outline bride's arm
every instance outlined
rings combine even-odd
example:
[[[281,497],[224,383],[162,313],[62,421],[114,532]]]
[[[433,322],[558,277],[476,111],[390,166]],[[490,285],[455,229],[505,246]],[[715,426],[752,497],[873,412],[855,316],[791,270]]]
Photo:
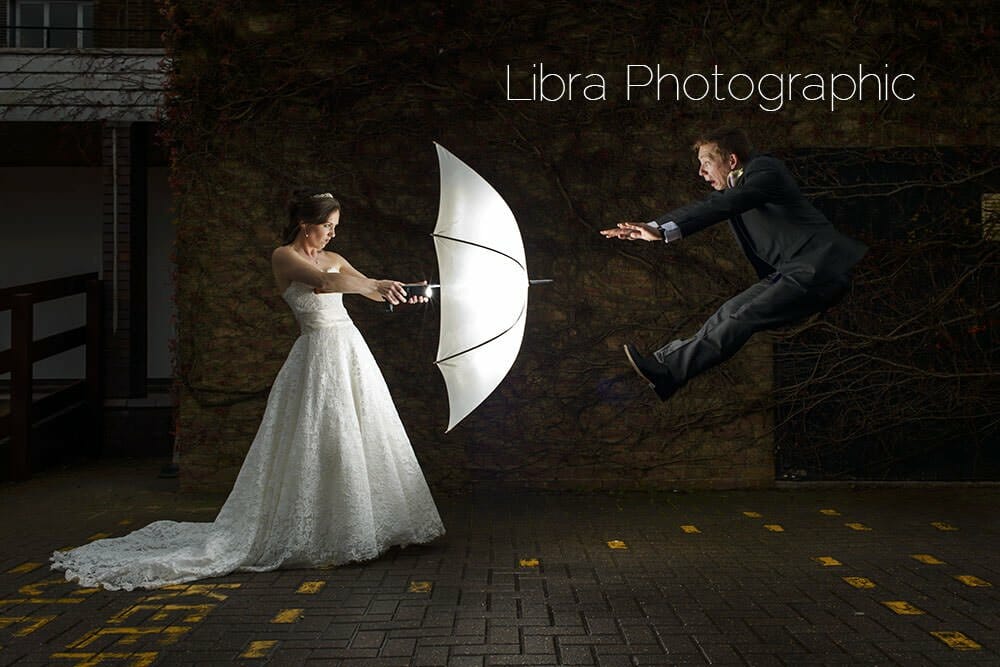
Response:
[[[343,266],[351,266],[344,260],[340,273],[328,273],[321,270],[287,246],[281,246],[272,253],[272,269],[277,280],[284,282],[299,282],[325,292],[335,292],[360,294],[376,301],[388,301],[394,305],[406,300],[406,294],[401,282],[396,281],[370,279],[350,267],[350,271],[345,272]]]
[[[352,266],[342,255],[332,253],[336,259],[336,264],[342,274],[354,276],[365,279],[368,279],[365,275]],[[405,296],[400,300],[409,303],[422,303],[428,301],[427,297],[419,296],[409,297],[408,301]],[[376,296],[364,295],[377,301],[381,300]]]
[[[355,277],[361,279],[368,279],[366,276],[354,267],[342,256],[338,254],[335,254],[336,262],[339,268],[338,270],[342,275]],[[366,297],[376,301],[382,300],[376,295],[368,294],[364,294]]]

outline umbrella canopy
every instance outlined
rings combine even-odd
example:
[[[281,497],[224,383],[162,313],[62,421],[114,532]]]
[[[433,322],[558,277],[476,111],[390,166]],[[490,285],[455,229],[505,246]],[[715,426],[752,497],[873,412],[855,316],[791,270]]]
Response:
[[[523,336],[529,283],[522,240],[515,218],[504,200],[482,177],[440,145],[436,145],[440,168],[440,199],[438,219],[433,235],[439,267],[441,290],[441,317],[439,343],[436,363],[446,383],[450,409],[448,432],[476,408],[503,380],[518,354]]]

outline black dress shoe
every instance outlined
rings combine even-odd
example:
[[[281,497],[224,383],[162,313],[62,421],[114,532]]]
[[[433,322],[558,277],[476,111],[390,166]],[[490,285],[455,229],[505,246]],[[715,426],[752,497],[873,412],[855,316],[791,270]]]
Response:
[[[679,388],[670,374],[666,366],[653,359],[643,357],[634,345],[626,343],[623,347],[629,363],[639,376],[648,382],[661,401],[665,401],[673,395]]]

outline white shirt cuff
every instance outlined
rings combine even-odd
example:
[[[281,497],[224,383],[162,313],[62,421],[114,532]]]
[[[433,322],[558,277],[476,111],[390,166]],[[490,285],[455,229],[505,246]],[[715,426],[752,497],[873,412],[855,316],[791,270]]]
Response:
[[[681,232],[677,224],[673,221],[669,221],[661,225],[654,221],[646,223],[646,225],[658,229],[662,232],[666,243],[674,242],[682,238]]]

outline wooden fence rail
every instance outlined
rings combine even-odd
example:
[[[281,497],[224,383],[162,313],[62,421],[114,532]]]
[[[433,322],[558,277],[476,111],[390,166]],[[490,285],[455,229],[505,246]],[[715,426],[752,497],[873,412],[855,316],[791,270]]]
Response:
[[[101,376],[102,284],[94,272],[0,289],[0,311],[11,310],[11,347],[0,352],[0,373],[10,372],[10,412],[0,417],[0,439],[8,437],[8,477],[17,480],[27,479],[31,473],[31,429],[40,421],[70,407],[83,404],[87,407],[88,427],[84,435],[91,454],[99,453],[102,440],[102,380]],[[77,347],[86,345],[86,370],[84,379],[38,399],[34,399],[33,363]],[[86,321],[84,325],[34,340],[34,304],[81,293],[86,293]]]

